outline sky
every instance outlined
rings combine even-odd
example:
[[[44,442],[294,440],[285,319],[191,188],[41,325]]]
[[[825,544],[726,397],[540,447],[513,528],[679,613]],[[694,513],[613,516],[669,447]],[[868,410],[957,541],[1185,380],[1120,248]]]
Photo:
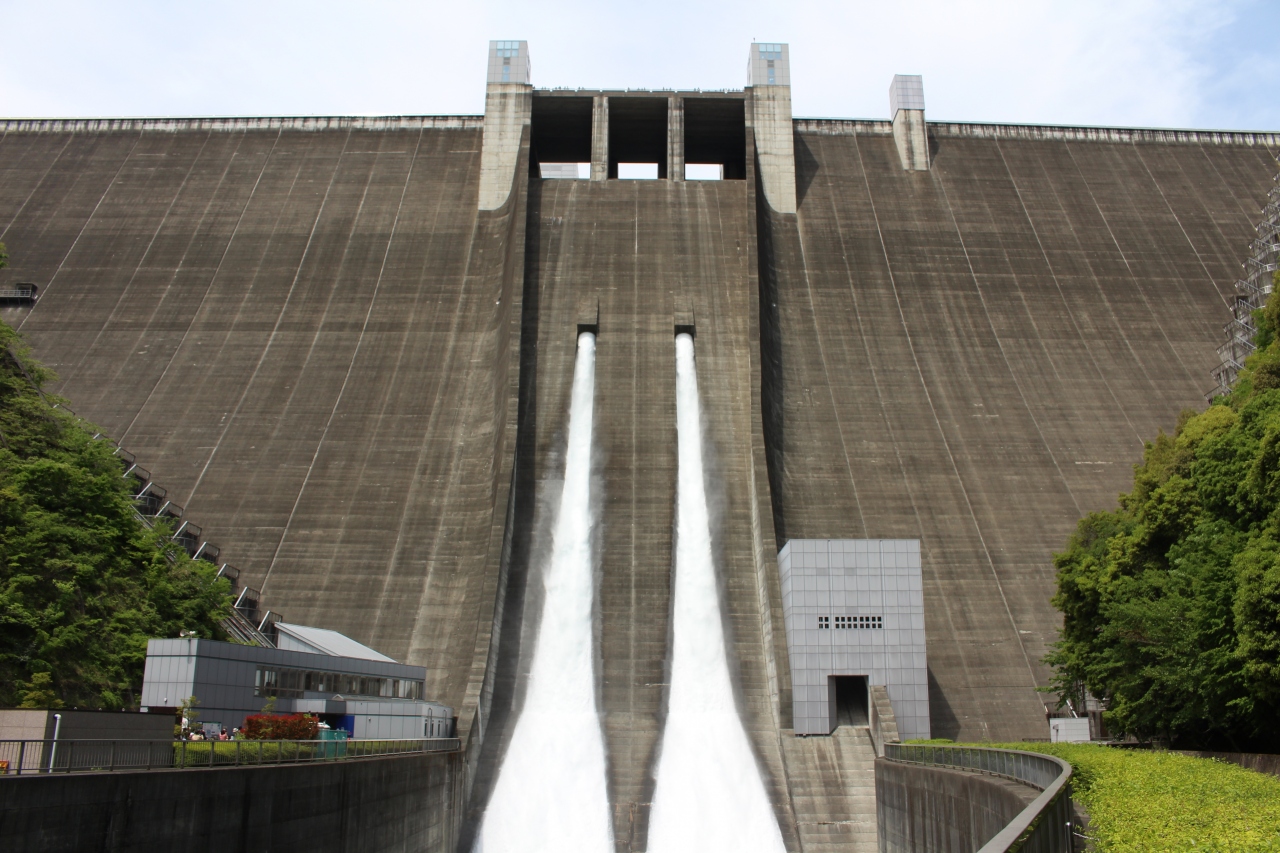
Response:
[[[793,113],[797,116],[888,118],[888,84],[895,73],[923,74],[929,120],[1259,130],[1280,130],[1280,0],[877,0],[742,0],[738,2],[569,0],[452,2],[227,0],[223,2],[122,0],[0,0],[0,117],[481,114],[488,39],[526,39],[530,46],[535,87],[742,89],[751,40],[790,43]]]

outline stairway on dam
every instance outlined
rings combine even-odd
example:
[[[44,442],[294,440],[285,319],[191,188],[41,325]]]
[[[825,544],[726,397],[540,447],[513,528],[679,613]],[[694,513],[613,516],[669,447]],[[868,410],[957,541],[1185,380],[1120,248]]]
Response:
[[[876,853],[878,846],[874,768],[875,750],[867,728],[860,726],[840,726],[828,737],[795,737],[784,731],[783,749],[787,770],[787,781],[796,819],[800,849],[808,853]]]

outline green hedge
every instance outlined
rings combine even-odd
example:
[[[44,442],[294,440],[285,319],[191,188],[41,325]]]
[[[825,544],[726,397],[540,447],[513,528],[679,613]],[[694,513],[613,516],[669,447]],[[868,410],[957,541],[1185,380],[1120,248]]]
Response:
[[[1095,840],[1096,849],[1105,853],[1136,853],[1140,851],[1280,851],[1280,779],[1231,764],[1164,751],[1130,750],[1083,744],[1021,743],[967,745],[1021,750],[1058,756],[1073,765],[1074,798],[1090,815],[1089,833]]]
[[[347,745],[344,741],[323,744],[268,741],[244,740],[240,741],[204,741],[186,742],[185,746],[180,742],[174,744],[174,767],[204,767],[210,765],[210,749],[214,750],[212,765],[235,765],[237,759],[237,744],[239,744],[239,764],[284,763],[301,760],[311,760],[318,757],[331,758],[342,757],[347,754]]]

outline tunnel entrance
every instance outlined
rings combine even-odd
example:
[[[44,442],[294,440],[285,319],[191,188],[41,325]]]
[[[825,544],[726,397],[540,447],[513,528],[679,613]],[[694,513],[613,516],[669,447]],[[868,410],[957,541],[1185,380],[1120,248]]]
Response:
[[[531,121],[531,161],[534,175],[545,178],[588,178],[592,152],[593,99],[589,97],[535,97],[532,102]],[[579,168],[579,164],[586,164],[586,170]]]
[[[726,180],[741,180],[746,178],[746,169],[744,100],[687,97],[683,100],[685,161],[689,166],[704,165],[718,165],[722,167],[721,177]]]
[[[667,168],[668,98],[612,97],[609,100],[608,177],[613,180],[619,177],[618,164],[656,164],[657,179],[668,178]]]
[[[828,680],[831,727],[833,731],[841,725],[858,726],[869,725],[868,702],[869,695],[867,676],[829,676]]]

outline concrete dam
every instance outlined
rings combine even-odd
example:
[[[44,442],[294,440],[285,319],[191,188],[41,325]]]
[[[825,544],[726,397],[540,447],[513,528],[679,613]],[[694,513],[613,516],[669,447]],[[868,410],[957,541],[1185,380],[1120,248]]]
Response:
[[[1147,441],[1204,398],[1256,220],[1275,181],[1280,134],[927,122],[918,77],[894,79],[890,121],[793,118],[786,45],[753,45],[746,89],[726,92],[543,90],[532,87],[525,42],[492,46],[484,117],[0,120],[0,238],[12,256],[0,285],[35,282],[39,298],[6,301],[2,314],[61,377],[54,390],[138,458],[273,611],[335,630],[427,671],[426,695],[457,708],[471,786],[461,849],[475,845],[529,691],[566,468],[579,336],[593,340],[594,413],[590,459],[591,640],[610,829],[617,851],[646,851],[671,691],[678,485],[677,333],[695,342],[710,545],[733,699],[785,848],[794,851],[875,849],[873,750],[865,728],[842,725],[829,736],[795,737],[797,708],[827,699],[794,691],[779,551],[804,540],[919,540],[928,686],[893,696],[894,712],[938,737],[994,741],[1046,737],[1043,656],[1057,635],[1052,562],[1083,514],[1114,505]],[[716,166],[721,180],[686,180],[688,166]],[[631,164],[646,164],[655,180],[622,180]]]

